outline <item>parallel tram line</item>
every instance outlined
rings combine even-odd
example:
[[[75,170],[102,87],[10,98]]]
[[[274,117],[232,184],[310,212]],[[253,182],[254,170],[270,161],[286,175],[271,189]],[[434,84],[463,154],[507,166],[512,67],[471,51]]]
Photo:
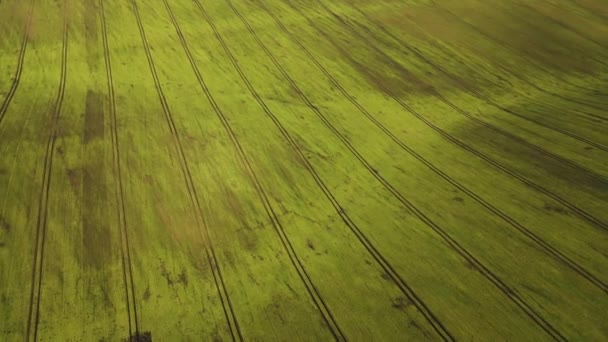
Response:
[[[205,243],[204,244],[205,255],[210,266],[218,294],[220,298],[225,316],[231,336],[233,340],[243,340],[239,325],[231,303],[225,283],[210,236],[207,224],[197,192],[181,142],[180,136],[174,121],[160,82],[149,46],[137,4],[135,0],[130,0],[136,19],[147,60],[154,82],[157,93],[168,125],[174,141],[174,146],[178,153],[178,157],[188,192],[191,204],[195,210],[195,215],[199,229]]]
[[[61,69],[60,81],[57,96],[51,116],[49,135],[46,146],[46,150],[43,171],[43,177],[39,199],[35,244],[30,290],[26,336],[26,340],[30,340],[31,335],[36,342],[38,335],[38,328],[40,317],[40,305],[42,293],[42,287],[44,263],[44,257],[46,237],[48,222],[48,206],[51,183],[52,165],[55,148],[57,128],[59,116],[61,112],[65,91],[67,74],[68,42],[68,0],[63,0],[63,23],[62,46]]]
[[[205,95],[230,138],[233,145],[238,154],[239,158],[246,168],[248,176],[252,182],[264,208],[284,248],[287,252],[291,262],[298,274],[314,304],[336,340],[345,342],[346,338],[344,335],[325,301],[322,297],[306,270],[304,265],[298,256],[275,211],[249,160],[227,119],[219,107],[212,95],[192,55],[185,39],[169,5],[165,0],[164,1],[183,48],[188,58],[194,73]],[[244,77],[233,56],[225,43],[213,21],[199,1],[195,0],[196,5],[203,16],[209,24],[218,40],[230,58],[233,64],[243,78]],[[252,87],[247,80],[247,86]]]
[[[513,134],[497,127],[477,118],[454,104],[437,91],[435,89],[434,94],[442,101],[462,115],[485,127],[519,142],[559,162],[566,164],[596,180],[608,184],[608,180],[603,176],[595,172],[568,159],[564,158]],[[392,39],[408,51],[412,53],[419,59],[457,83],[462,84],[460,80],[454,77],[444,68],[440,65],[433,62],[417,49],[413,47],[398,37],[387,29],[379,22],[354,5],[351,5],[353,9],[362,15],[368,21],[380,29],[384,34]],[[467,90],[478,98],[500,110],[506,109],[475,90]],[[466,89],[463,84],[462,89]]]
[[[403,142],[381,123],[371,114],[354,98],[353,98],[319,61],[313,56],[299,39],[289,31],[277,17],[261,1],[257,1],[258,5],[271,17],[286,35],[291,38],[317,67],[348,100],[366,117],[394,142],[409,154],[415,158],[436,174],[466,194],[491,212],[535,242],[547,253],[566,265],[598,287],[607,294],[608,288],[603,282],[572,260],[504,212],[494,206],[435,166],[414,150]]]
[[[443,339],[447,341],[453,341],[454,338],[421,300],[384,257],[379,252],[351,219],[327,187],[303,153],[299,146],[269,108],[264,101],[253,87],[237,62],[234,56],[215,27],[213,23],[209,22],[226,53],[232,62],[233,66],[236,70],[252,95],[266,114],[273,122],[304,164],[316,183],[321,189],[343,221],[354,234],[374,259],[391,278],[404,294],[421,312]],[[198,0],[195,0],[205,16],[209,20]]]
[[[366,167],[371,174],[406,207],[417,217],[436,233],[458,254],[470,263],[516,305],[543,330],[549,335],[557,340],[565,341],[567,339],[520,296],[516,291],[511,288],[446,232],[402,195],[389,183],[367,163],[345,139],[341,139],[349,149]],[[292,3],[286,1],[286,4],[303,17],[309,24],[312,27],[334,45],[340,52],[343,57],[349,60],[360,70],[369,76],[371,80],[374,80],[378,87],[384,91],[392,98],[413,113],[410,107],[400,99],[394,95],[392,91],[383,85],[372,75],[341,48],[335,42],[329,35],[318,27],[314,22]],[[323,3],[319,2],[326,11],[335,15],[331,10],[326,7]],[[338,137],[340,133],[335,132]]]
[[[23,38],[19,53],[18,59],[17,68],[14,75],[13,81],[5,99],[0,107],[0,125],[3,120],[14,95],[19,85],[23,69],[24,60],[31,30],[31,26],[34,8],[35,6],[35,0],[31,0],[30,7],[28,13],[27,19],[24,27],[24,31]]]
[[[309,23],[336,48],[341,55],[347,60],[358,70],[365,74],[381,89],[403,108],[413,115],[427,126],[446,139],[463,149],[469,152],[507,174],[539,192],[551,198],[569,209],[593,225],[604,230],[608,230],[608,225],[582,209],[535,183],[523,176],[513,171],[489,157],[454,137],[439,127],[434,124],[406,103],[383,84],[363,66],[351,56],[330,37],[298,9],[289,3],[292,8],[300,13],[303,17],[308,19]],[[323,3],[318,2],[339,21],[343,23],[343,19],[332,12]],[[368,43],[369,46],[382,54],[383,52],[373,45]],[[347,28],[348,24],[344,23]],[[354,34],[358,34],[355,30]]]
[[[139,331],[135,286],[133,275],[128,233],[128,229],[124,199],[124,191],[123,180],[121,171],[119,141],[118,136],[115,96],[110,53],[105,15],[104,0],[99,0],[99,5],[103,44],[104,58],[105,64],[109,103],[113,160],[113,169],[116,187],[115,191],[117,207],[117,219],[120,239],[123,280],[127,313],[129,332],[129,336],[139,336]],[[133,312],[133,317],[131,317],[131,305]],[[133,335],[133,327],[136,331]]]
[[[230,51],[226,48],[228,54],[237,70],[253,95],[265,112],[275,124],[281,133],[301,159],[316,183],[323,192],[345,224],[354,234],[378,264],[400,289],[403,293],[425,318],[430,325],[443,340],[450,341],[455,339],[443,324],[398,273],[386,259],[373,245],[361,230],[352,220],[325,184],[312,165],[302,152],[300,148],[280,121],[268,107],[250,83],[236,62]],[[226,2],[240,19],[257,42],[284,77],[301,97],[309,108],[318,113],[316,108],[303,94],[299,88],[289,76],[262,42],[246,20],[234,6],[231,1],[227,0]]]

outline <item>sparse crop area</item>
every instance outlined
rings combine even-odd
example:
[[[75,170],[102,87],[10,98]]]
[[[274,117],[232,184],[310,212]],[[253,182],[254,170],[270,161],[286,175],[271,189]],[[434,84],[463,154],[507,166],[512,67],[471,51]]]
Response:
[[[608,2],[601,0],[375,0],[0,0],[0,341],[121,341],[320,340],[389,341],[417,340],[606,341],[608,337]]]

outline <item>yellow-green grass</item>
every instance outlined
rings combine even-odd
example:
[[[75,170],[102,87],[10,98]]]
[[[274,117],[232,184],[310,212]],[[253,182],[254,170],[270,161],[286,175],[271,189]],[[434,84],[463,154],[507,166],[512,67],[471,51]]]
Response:
[[[482,1],[244,0],[142,0],[30,1],[2,0],[0,8],[0,340],[162,340],[473,340],[605,340],[608,334],[605,318],[608,307],[608,71],[608,7],[600,0],[503,1],[496,4]]]

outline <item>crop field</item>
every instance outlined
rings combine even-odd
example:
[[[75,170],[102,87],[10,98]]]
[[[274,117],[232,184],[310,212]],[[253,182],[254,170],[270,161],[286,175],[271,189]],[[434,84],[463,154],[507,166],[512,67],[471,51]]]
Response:
[[[417,340],[608,341],[608,1],[599,0],[0,0],[0,341],[124,341],[316,340],[390,341]]]

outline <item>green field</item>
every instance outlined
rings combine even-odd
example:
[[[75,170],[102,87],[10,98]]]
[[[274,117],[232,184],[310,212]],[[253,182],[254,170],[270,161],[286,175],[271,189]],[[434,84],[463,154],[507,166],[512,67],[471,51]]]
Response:
[[[608,3],[604,0],[121,0],[0,0],[0,341],[100,341],[321,340],[386,341],[421,340],[608,341]]]

